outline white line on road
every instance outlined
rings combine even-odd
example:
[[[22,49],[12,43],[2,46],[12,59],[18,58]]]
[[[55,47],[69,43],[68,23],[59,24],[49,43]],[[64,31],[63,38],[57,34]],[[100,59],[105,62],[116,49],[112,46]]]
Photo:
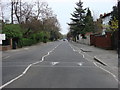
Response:
[[[0,86],[0,90],[13,82],[20,78],[25,74],[27,73],[27,72],[30,68],[32,66],[39,63],[43,62],[45,57],[48,57],[46,56],[50,55],[50,53],[54,51],[61,43],[58,45],[50,51],[45,55],[42,57],[42,60],[36,62],[29,65],[24,71],[25,72],[21,72],[23,73],[21,74],[15,78],[11,80],[4,84],[5,85]]]
[[[11,56],[7,56],[2,59],[6,59],[10,57]]]
[[[97,65],[96,62],[93,62],[95,66],[96,66],[108,73],[112,75],[117,82],[120,83],[117,77],[115,76],[117,75],[115,75],[109,71]]]
[[[79,66],[82,66],[83,64],[83,62],[78,63]]]
[[[59,63],[60,62],[51,62],[51,63],[53,66]]]
[[[84,54],[81,54],[81,51],[75,50],[69,43],[69,46],[74,50],[72,51],[77,52],[83,56],[83,58],[85,58]]]

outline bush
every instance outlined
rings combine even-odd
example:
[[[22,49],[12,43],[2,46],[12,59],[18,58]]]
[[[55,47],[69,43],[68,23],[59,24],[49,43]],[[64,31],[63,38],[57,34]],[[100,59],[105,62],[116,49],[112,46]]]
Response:
[[[50,36],[51,35],[47,32],[42,32],[44,31],[34,34],[31,35],[31,39],[32,39],[37,42],[45,42],[45,43],[49,40]]]
[[[22,36],[21,29],[20,25],[16,24],[7,24],[9,25],[4,25],[3,28],[3,33],[5,33],[7,38],[21,38]]]
[[[4,25],[3,29],[3,33],[5,33],[7,38],[9,39],[10,38],[17,38],[18,47],[29,46],[30,46],[37,43],[42,42],[46,43],[49,39],[50,37],[50,33],[48,32],[41,31],[37,33],[31,33],[26,37],[28,38],[23,37],[24,32],[23,34],[22,31],[22,30],[19,24],[6,24],[8,25]]]
[[[20,46],[18,47],[26,46],[30,46],[37,43],[42,42],[46,43],[49,39],[50,36],[48,32],[41,32],[33,34],[28,38],[22,38],[20,39],[18,45]]]
[[[33,39],[25,38],[21,38],[19,42],[19,46],[31,46],[33,44],[34,40]]]

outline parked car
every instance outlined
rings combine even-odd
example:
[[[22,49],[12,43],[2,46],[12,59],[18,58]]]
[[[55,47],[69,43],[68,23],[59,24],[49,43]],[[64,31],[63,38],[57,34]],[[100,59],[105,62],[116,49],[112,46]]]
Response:
[[[66,41],[64,38],[63,41]]]

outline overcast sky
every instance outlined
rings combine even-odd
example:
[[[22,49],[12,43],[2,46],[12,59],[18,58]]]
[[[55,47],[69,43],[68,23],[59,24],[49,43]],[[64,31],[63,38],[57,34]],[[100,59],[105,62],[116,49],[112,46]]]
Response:
[[[78,0],[43,0],[41,1],[46,1],[48,3],[49,7],[51,7],[54,13],[56,14],[59,21],[61,25],[62,30],[61,32],[62,34],[66,34],[68,31],[68,27],[67,23],[71,22],[70,17],[71,19],[71,12],[72,14],[74,10],[75,11],[74,7],[76,6],[76,2],[80,1]],[[95,19],[99,17],[100,14],[108,13],[112,11],[112,7],[115,5],[117,5],[117,0],[81,0],[83,3],[83,8],[89,7],[92,12],[93,15]],[[36,0],[23,0],[26,1],[31,2]],[[5,1],[7,0],[2,0]],[[7,1],[8,3],[8,0]]]
[[[78,0],[47,0],[47,3],[48,1],[50,8],[51,6],[53,10],[55,14],[56,13],[62,28],[62,31],[60,31],[64,34],[66,34],[68,31],[68,26],[69,25],[65,24],[71,22],[70,18],[72,17],[71,14],[71,12],[72,14],[74,10],[75,11],[74,7],[76,6],[76,2],[80,1]],[[100,14],[102,14],[107,13],[112,11],[112,7],[117,4],[117,0],[81,0],[83,3],[83,8],[89,7],[93,14],[94,18],[98,18]]]

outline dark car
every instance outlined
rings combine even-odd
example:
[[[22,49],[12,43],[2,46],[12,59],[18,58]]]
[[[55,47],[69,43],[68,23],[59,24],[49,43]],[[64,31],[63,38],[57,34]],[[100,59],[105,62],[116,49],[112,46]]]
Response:
[[[66,41],[66,39],[63,39],[63,41]]]

